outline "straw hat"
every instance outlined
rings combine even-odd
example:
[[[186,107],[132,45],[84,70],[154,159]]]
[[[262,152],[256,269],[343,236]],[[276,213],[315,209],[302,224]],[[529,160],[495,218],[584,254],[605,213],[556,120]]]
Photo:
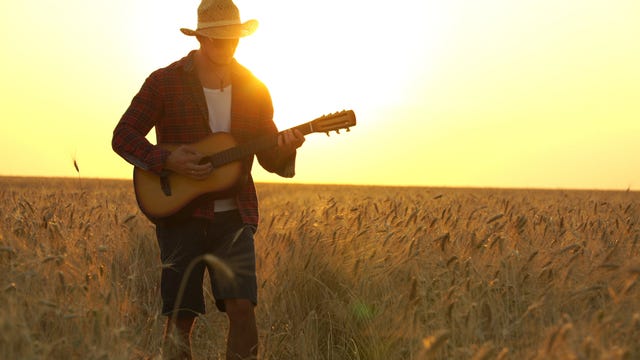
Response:
[[[239,10],[232,0],[203,0],[198,8],[198,22],[196,30],[181,28],[181,32],[189,36],[194,36],[199,35],[211,38],[222,39],[233,39],[250,35],[257,29],[258,23],[256,20],[250,20],[243,23],[240,20]]]

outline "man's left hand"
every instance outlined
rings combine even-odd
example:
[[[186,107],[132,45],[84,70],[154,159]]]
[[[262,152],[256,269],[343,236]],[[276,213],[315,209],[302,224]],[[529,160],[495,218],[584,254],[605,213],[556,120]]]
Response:
[[[300,131],[296,129],[289,129],[282,132],[278,138],[278,146],[281,152],[287,155],[292,153],[304,143],[305,139],[304,135]]]

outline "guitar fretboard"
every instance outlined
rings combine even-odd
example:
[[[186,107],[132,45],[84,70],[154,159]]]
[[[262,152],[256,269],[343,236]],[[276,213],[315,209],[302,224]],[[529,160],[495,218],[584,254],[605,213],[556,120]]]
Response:
[[[262,137],[255,141],[227,149],[207,157],[203,160],[209,162],[216,168],[232,162],[237,161],[277,145],[278,138],[281,133]],[[304,135],[314,132],[314,130],[311,122],[291,128],[299,130]]]

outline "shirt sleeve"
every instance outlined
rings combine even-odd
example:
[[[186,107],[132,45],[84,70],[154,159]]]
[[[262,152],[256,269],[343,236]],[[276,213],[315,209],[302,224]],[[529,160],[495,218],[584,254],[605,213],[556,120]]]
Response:
[[[296,152],[288,155],[283,155],[276,146],[274,147],[256,154],[259,164],[266,170],[286,178],[291,178],[295,176],[295,168]],[[273,120],[273,114],[274,112],[271,98],[266,86],[263,90],[261,110],[261,132],[264,134],[277,134],[278,130]]]
[[[163,112],[163,103],[152,73],[145,81],[142,87],[133,99],[130,105],[121,118],[113,132],[112,145],[113,150],[128,162],[139,168],[159,174],[161,173],[165,162],[170,152],[150,143],[145,137],[156,124]]]

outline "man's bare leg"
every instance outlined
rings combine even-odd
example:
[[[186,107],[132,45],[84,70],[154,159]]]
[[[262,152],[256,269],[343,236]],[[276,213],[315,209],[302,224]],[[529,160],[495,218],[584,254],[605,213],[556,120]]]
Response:
[[[226,360],[253,359],[257,359],[258,341],[257,329],[254,309],[254,305],[249,300],[243,299],[227,299],[225,302],[226,311],[229,319],[229,330],[227,342],[227,347]]]
[[[191,343],[191,335],[194,323],[195,323],[195,316],[187,315],[188,316],[182,315],[174,319],[170,316],[167,320],[165,328],[163,346],[163,359],[172,360],[192,360]]]

